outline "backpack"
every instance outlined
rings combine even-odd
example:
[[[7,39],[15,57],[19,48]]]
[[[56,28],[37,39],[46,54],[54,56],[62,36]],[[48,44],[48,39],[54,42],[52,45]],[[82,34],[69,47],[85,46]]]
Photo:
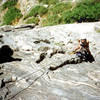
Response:
[[[89,61],[91,63],[96,60],[94,59],[93,55],[89,54],[87,50],[86,49],[82,47],[80,50],[81,51],[76,52],[76,54],[79,58],[80,56],[80,60],[81,59],[84,61],[88,62]]]
[[[88,61],[88,57],[89,55],[88,51],[84,48],[83,47],[79,50],[81,51],[76,52],[76,55],[82,59],[82,60],[87,61]]]

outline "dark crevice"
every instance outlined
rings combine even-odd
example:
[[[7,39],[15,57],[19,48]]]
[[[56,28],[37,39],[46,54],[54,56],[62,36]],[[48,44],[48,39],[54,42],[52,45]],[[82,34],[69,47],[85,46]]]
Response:
[[[39,59],[37,60],[36,61],[37,64],[44,60],[47,54],[48,53],[41,53]]]
[[[23,59],[17,58],[12,57],[12,56],[14,52],[8,45],[5,45],[1,47],[0,50],[0,64],[8,62],[17,61],[21,61]]]
[[[30,24],[26,24],[28,25],[22,25],[18,27],[14,28],[17,29],[28,28],[32,29],[37,25],[33,24],[34,25]]]
[[[1,58],[0,59],[0,64],[8,62],[16,61],[20,61],[23,60],[19,58],[7,57],[3,57]]]
[[[87,57],[88,58],[84,59],[80,57],[71,58],[71,59],[65,61],[59,65],[54,67],[52,66],[50,66],[49,70],[53,70],[52,71],[62,67],[68,64],[78,64],[84,62],[90,62],[91,63],[96,60],[94,58],[92,55],[87,55]]]
[[[40,44],[38,43],[43,42],[49,44],[50,44],[50,41],[46,39],[44,40],[39,40],[33,42],[36,44]]]
[[[0,75],[5,74],[2,72],[0,72]]]
[[[1,81],[1,88],[5,87],[5,83],[3,78]]]
[[[50,58],[56,54],[58,53],[63,54],[65,54],[65,51],[61,50],[54,50],[50,55],[50,57],[48,58]]]

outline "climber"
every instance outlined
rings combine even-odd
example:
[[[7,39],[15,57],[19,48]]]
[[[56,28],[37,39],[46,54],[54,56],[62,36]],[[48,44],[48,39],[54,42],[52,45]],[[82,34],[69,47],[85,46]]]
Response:
[[[79,40],[79,46],[73,51],[75,52],[77,57],[79,57],[82,61],[91,62],[91,64],[94,60],[94,58],[91,53],[89,49],[89,41],[86,39],[83,39]]]
[[[91,53],[89,49],[89,41],[86,39],[81,39],[77,42],[79,42],[79,46],[73,51],[76,55],[75,58],[70,58],[72,59],[67,60],[58,66],[54,67],[51,66],[49,69],[52,70],[56,70],[58,68],[62,67],[67,64],[75,64],[84,62],[88,62],[92,63],[94,60],[94,58]]]

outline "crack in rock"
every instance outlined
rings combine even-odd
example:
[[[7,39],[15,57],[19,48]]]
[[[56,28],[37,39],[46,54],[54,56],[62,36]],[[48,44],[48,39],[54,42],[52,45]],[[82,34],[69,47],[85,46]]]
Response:
[[[47,53],[41,53],[39,58],[40,59],[36,60],[37,65],[38,64],[46,58]]]

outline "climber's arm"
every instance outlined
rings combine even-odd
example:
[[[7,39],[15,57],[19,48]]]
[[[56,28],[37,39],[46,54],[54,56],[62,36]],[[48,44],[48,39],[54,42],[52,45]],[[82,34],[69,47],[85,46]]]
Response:
[[[76,48],[75,48],[74,52],[75,52],[81,48],[80,45]]]
[[[86,48],[89,54],[91,55],[91,53],[89,47],[89,41],[87,41],[87,48]]]

